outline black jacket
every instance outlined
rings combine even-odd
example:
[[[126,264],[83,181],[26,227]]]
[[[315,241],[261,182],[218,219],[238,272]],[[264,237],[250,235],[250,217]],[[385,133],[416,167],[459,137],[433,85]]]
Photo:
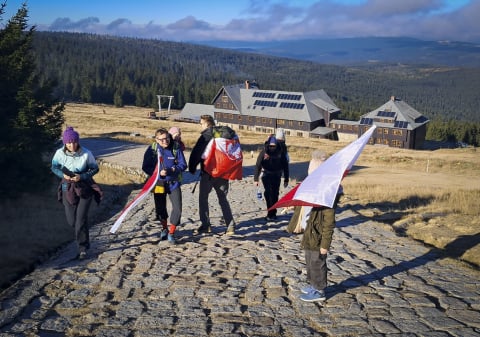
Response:
[[[285,151],[283,151],[281,147],[277,146],[274,151],[268,150],[268,145],[269,144],[265,143],[265,147],[259,155],[256,162],[254,174],[254,182],[258,181],[261,171],[265,174],[275,174],[281,176],[283,172],[283,178],[287,181],[289,180],[289,165],[287,157]]]
[[[201,132],[201,134],[193,148],[190,155],[188,163],[188,169],[191,174],[194,174],[199,163],[203,172],[203,160],[201,157],[205,150],[205,149],[209,142],[213,137],[213,127],[209,127]]]

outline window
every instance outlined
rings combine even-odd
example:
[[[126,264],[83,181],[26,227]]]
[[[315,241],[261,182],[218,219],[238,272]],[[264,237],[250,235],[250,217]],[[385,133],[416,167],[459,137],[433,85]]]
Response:
[[[402,136],[403,134],[403,130],[395,129],[393,131],[393,135],[398,136]]]
[[[228,96],[224,95],[226,96],[222,96],[222,102],[224,103],[228,103]]]
[[[389,132],[388,128],[384,128],[383,131],[384,134],[388,134]]]
[[[278,125],[285,125],[285,120],[281,119],[278,119],[277,122]]]

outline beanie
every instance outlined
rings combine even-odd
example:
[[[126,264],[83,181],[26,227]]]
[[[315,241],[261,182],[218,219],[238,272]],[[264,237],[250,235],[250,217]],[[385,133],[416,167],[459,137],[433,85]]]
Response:
[[[79,134],[72,128],[74,127],[66,127],[68,128],[64,131],[62,139],[64,144],[75,142],[79,142]]]
[[[180,128],[176,127],[171,127],[168,132],[173,136],[176,134],[180,134]]]
[[[279,140],[285,140],[285,134],[284,129],[280,128],[278,128],[276,132],[276,133],[275,137]]]

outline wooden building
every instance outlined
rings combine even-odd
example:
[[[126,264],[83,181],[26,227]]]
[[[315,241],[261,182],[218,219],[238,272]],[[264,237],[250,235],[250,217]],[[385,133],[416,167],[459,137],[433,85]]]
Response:
[[[307,92],[291,92],[271,90],[262,90],[253,82],[246,81],[238,85],[223,86],[213,99],[213,117],[219,125],[228,125],[234,129],[254,131],[268,134],[275,133],[278,128],[284,129],[286,135],[293,135],[299,137],[325,138],[339,140],[335,130],[328,127],[330,120],[337,118],[341,110],[333,102],[324,90],[319,90]],[[201,114],[212,114],[212,109],[190,103],[185,106],[180,115],[181,120],[197,120]]]
[[[414,149],[422,149],[425,140],[426,132],[426,127],[429,121],[427,118],[403,101],[393,96],[390,100],[378,108],[362,116],[360,120],[355,123],[351,121],[337,120],[332,120],[330,126],[337,130],[340,138],[342,138],[342,134],[353,134],[358,138],[374,123],[377,127],[369,142],[371,144],[378,144],[401,148]]]

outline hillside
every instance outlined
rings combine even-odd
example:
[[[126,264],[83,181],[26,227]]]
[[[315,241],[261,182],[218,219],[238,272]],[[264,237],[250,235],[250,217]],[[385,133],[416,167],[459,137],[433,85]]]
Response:
[[[364,38],[349,38],[271,41],[262,42],[244,41],[205,41],[201,44],[222,48],[274,56],[285,57],[294,59],[321,63],[348,66],[362,66],[375,63],[408,64],[413,65],[417,64],[456,67],[480,68],[480,49],[477,44],[455,41],[426,41],[412,38],[378,37],[366,37]]]
[[[72,101],[157,108],[158,104],[157,94],[173,95],[172,108],[180,109],[188,102],[209,104],[222,86],[240,83],[247,79],[255,79],[261,88],[286,91],[306,91],[324,89],[341,109],[345,119],[355,119],[381,105],[393,95],[401,98],[430,119],[438,119],[479,122],[477,89],[480,85],[480,68],[446,67],[435,65],[374,64],[370,67],[345,67],[237,51],[185,43],[79,34],[37,32],[34,43],[39,75],[42,80],[57,79],[58,85],[56,93],[67,101]]]

